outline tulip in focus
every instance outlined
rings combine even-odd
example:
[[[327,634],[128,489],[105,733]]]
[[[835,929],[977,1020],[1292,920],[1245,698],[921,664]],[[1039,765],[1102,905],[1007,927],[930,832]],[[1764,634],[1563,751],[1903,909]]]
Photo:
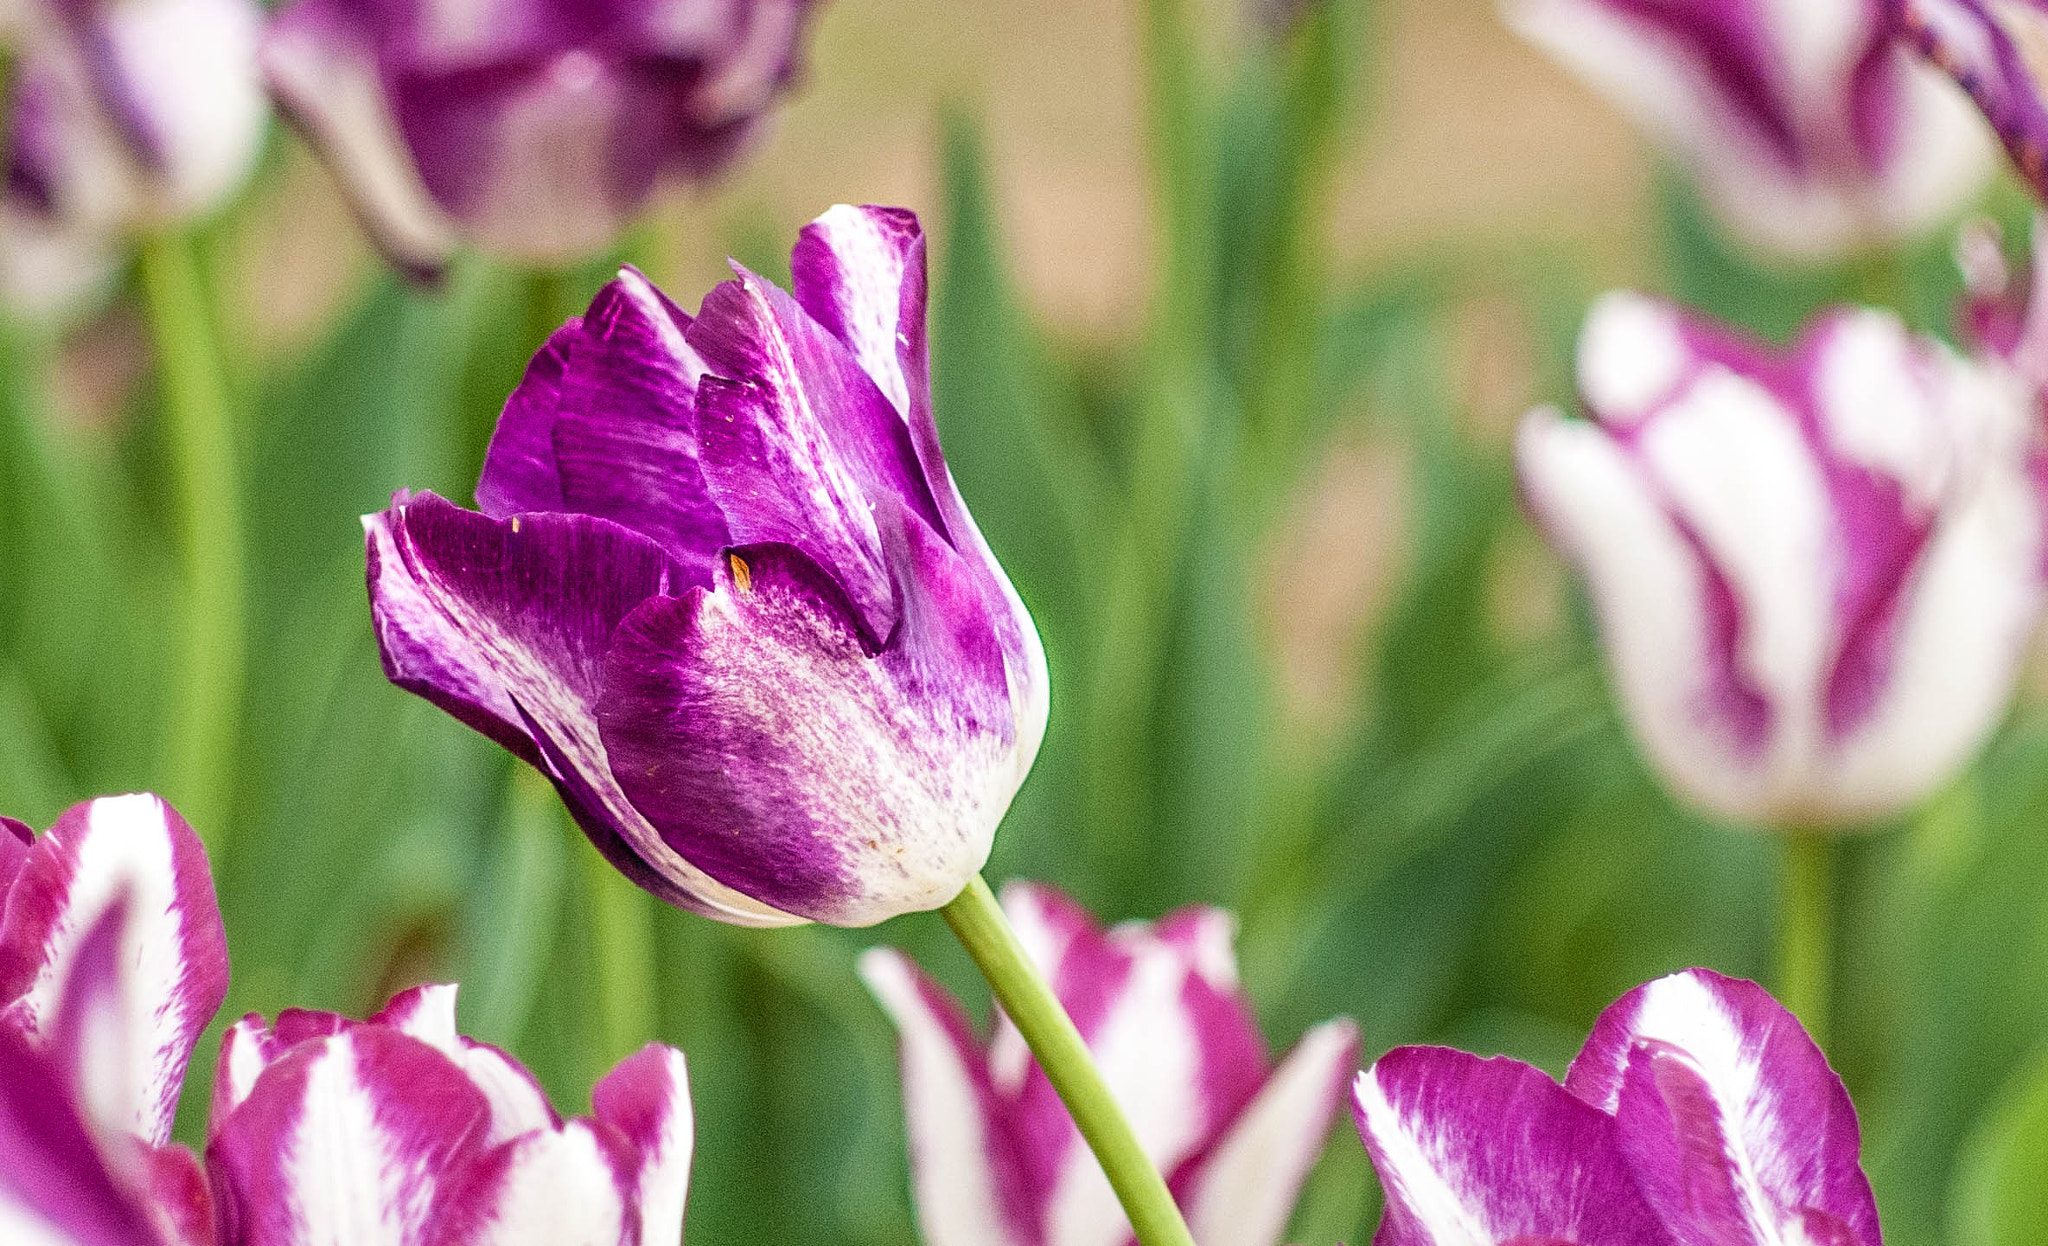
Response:
[[[1787,829],[1838,827],[1893,814],[1921,798],[1965,764],[2000,718],[2044,598],[2044,496],[2032,405],[2015,373],[1999,363],[1967,361],[1876,311],[1839,309],[1812,326],[1795,349],[1783,354],[1647,297],[1614,293],[1592,310],[1579,343],[1578,379],[1589,422],[1541,408],[1525,418],[1515,446],[1522,489],[1539,526],[1587,578],[1617,696],[1647,758],[1679,795],[1720,816]]]
[[[1537,1068],[1503,1057],[1486,1059],[1434,1046],[1396,1048],[1357,1078],[1356,1121],[1387,1197],[1375,1246],[1435,1246],[1480,1242],[1568,1242],[1583,1246],[1679,1246],[1805,1242],[1841,1246],[1882,1246],[1877,1208],[1859,1160],[1860,1136],[1855,1110],[1840,1080],[1793,1016],[1754,984],[1695,968],[1638,987],[1605,1011],[1560,1086]]]
[[[528,1072],[504,1053],[456,1033],[454,986],[426,986],[402,993],[370,1022],[290,1009],[272,1027],[251,1016],[229,1028],[221,1046],[204,1163],[168,1139],[189,1057],[227,992],[228,962],[221,920],[200,840],[158,797],[134,794],[80,804],[38,839],[17,823],[0,821],[0,883],[7,891],[0,932],[0,1015],[0,1239],[63,1246],[235,1246],[372,1240],[392,1246],[612,1246],[680,1240],[692,1142],[691,1113],[682,1054],[653,1044],[622,1062],[594,1088],[594,1117],[562,1122]]]
[[[1732,233],[1761,250],[1796,260],[1826,259],[1860,247],[1883,247],[1938,225],[1976,193],[1990,170],[1991,147],[1969,105],[1941,76],[1895,45],[1889,0],[1677,0],[1652,5],[1633,0],[1502,0],[1511,25],[1616,102],[1689,167],[1705,196]]]
[[[1277,1066],[1269,1064],[1256,1022],[1237,983],[1230,915],[1211,908],[1188,908],[1156,922],[1100,929],[1083,909],[1047,887],[1017,883],[1005,889],[1002,905],[1024,946],[1075,1022],[1146,1152],[1169,1181],[1198,1246],[1275,1246],[1286,1227],[1302,1183],[1320,1154],[1356,1055],[1356,1027],[1348,1020],[1330,1021],[1310,1031]],[[1132,1231],[1100,1168],[1014,1026],[1000,1012],[990,1042],[977,1041],[957,1003],[898,952],[873,948],[861,959],[861,974],[895,1021],[901,1037],[904,1098],[918,1218],[925,1246],[1121,1246]]]
[[[426,6],[394,0],[295,0],[276,20],[262,50],[265,73],[281,108],[332,166],[374,240],[394,263],[416,276],[434,277],[461,239],[508,258],[549,267],[588,258],[607,248],[665,177],[705,178],[722,168],[749,139],[794,72],[809,0],[636,0],[602,6],[573,0],[459,0]]]
[[[173,226],[200,218],[224,204],[250,173],[259,152],[267,111],[256,62],[262,15],[253,0],[44,0],[23,9],[5,119],[5,186],[0,188],[0,298],[30,314],[59,314],[108,281],[127,231]]]
[[[1032,623],[966,510],[940,453],[926,377],[924,235],[909,211],[838,206],[805,229],[793,255],[794,298],[741,267],[690,316],[628,269],[536,356],[500,418],[471,513],[430,494],[405,496],[367,521],[371,604],[387,675],[494,738],[546,773],[595,845],[636,882],[672,904],[743,925],[777,925],[805,919],[860,926],[950,902],[986,860],[996,826],[1035,757],[1048,712],[1045,661]]]
[[[2020,171],[2039,195],[2048,196],[2048,58],[2048,0],[1898,0],[1903,30],[1933,63],[1950,75],[1976,103]]]

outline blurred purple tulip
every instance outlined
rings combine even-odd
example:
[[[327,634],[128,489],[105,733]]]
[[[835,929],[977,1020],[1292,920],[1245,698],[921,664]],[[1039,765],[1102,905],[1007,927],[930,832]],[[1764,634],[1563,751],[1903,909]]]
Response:
[[[1032,623],[968,514],[941,455],[926,380],[924,235],[909,211],[840,206],[805,229],[794,253],[794,299],[741,267],[690,317],[629,269],[547,343],[504,408],[470,513],[430,494],[405,496],[367,521],[372,609],[388,676],[504,744],[548,775],[594,844],[636,882],[671,903],[739,924],[772,925],[807,919],[857,926],[949,902],[986,860],[996,826],[1035,757],[1047,714],[1045,661]]]
[[[1030,956],[1074,1020],[1139,1140],[1170,1184],[1199,1246],[1275,1246],[1286,1226],[1302,1184],[1321,1152],[1356,1057],[1356,1026],[1344,1018],[1317,1026],[1274,1066],[1237,980],[1231,915],[1213,908],[1188,908],[1153,923],[1130,923],[1103,932],[1084,910],[1048,887],[1016,883],[1004,890],[1003,907]],[[977,1041],[959,1005],[898,952],[873,948],[861,959],[861,974],[897,1024],[901,1040],[904,1096],[918,1218],[925,1246],[1118,1246],[1131,1240],[1131,1228],[1096,1160],[1014,1026],[999,1013],[991,1040]]]
[[[608,247],[665,177],[704,178],[724,166],[745,143],[794,72],[810,0],[466,0],[429,5],[406,0],[296,0],[275,20],[262,52],[266,76],[281,107],[334,168],[371,234],[395,264],[419,277],[436,275],[460,239],[518,261],[555,266],[593,256]]]
[[[1526,417],[1516,444],[1521,487],[1540,526],[1587,578],[1619,700],[1648,759],[1680,795],[1722,816],[1786,828],[1840,825],[1886,816],[1920,798],[1964,765],[2001,716],[2044,599],[2044,476],[2033,405],[2013,370],[1993,360],[1967,361],[1881,312],[1842,309],[1823,318],[1785,355],[1647,297],[1613,293],[1593,308],[1579,342],[1578,381],[1590,422],[1542,408]]]
[[[694,1131],[682,1053],[653,1043],[621,1062],[593,1088],[593,1116],[563,1122],[529,1072],[502,1051],[456,1033],[454,986],[436,985],[407,990],[366,1023],[326,1013],[287,1010],[272,1027],[253,1015],[233,1025],[223,1037],[206,1150],[225,1246],[286,1246],[314,1242],[371,1241],[402,1246],[611,1246],[680,1242]]]
[[[1894,0],[1904,32],[1934,64],[1954,78],[1977,105],[2036,194],[2048,198],[2048,0]]]
[[[4,187],[0,187],[0,296],[21,310],[50,314],[74,303],[109,276],[123,231],[185,223],[219,208],[244,181],[259,152],[267,111],[255,60],[263,16],[253,0],[48,0],[26,6],[16,21],[19,56],[9,89]]]
[[[1388,1053],[1355,1081],[1356,1120],[1387,1197],[1375,1246],[1429,1246],[1473,1242],[1570,1242],[1582,1246],[1758,1246],[1786,1242],[1881,1246],[1877,1207],[1859,1161],[1860,1135],[1855,1110],[1842,1084],[1794,1016],[1754,984],[1694,968],[1636,988],[1604,1012],[1561,1087],[1538,1069],[1507,1058],[1484,1059],[1446,1048],[1404,1047]]]
[[[1758,248],[1793,259],[1825,259],[1858,247],[1883,246],[1937,225],[1974,195],[1989,172],[1991,150],[1979,120],[1951,85],[1896,44],[1888,0],[1501,0],[1511,25],[1616,102],[1689,167],[1706,197],[1733,233]]]

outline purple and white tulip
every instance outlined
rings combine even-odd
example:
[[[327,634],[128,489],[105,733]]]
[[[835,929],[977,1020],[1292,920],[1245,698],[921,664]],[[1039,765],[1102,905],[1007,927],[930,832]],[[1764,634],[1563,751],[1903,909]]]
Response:
[[[425,986],[401,994],[373,1019],[358,1023],[326,1012],[286,1011],[271,1027],[254,1015],[234,1024],[223,1038],[206,1148],[224,1246],[290,1246],[319,1242],[373,1242],[401,1246],[665,1246],[681,1240],[693,1128],[683,1056],[655,1043],[622,1061],[594,1087],[592,1117],[562,1121],[528,1071],[503,1052],[456,1033],[454,986]]]
[[[0,292],[10,304],[31,312],[58,312],[101,284],[110,273],[122,232],[188,222],[219,208],[244,181],[259,152],[267,111],[256,62],[263,15],[253,0],[40,0],[22,14],[19,55],[8,99],[5,182],[0,188]]]
[[[1591,311],[1579,344],[1578,385],[1592,420],[1572,420],[1547,407],[1526,416],[1515,446],[1522,489],[1539,526],[1587,578],[1611,674],[1627,718],[1650,763],[1679,795],[1722,817],[1780,827],[1840,826],[1885,816],[1919,799],[1969,760],[2007,705],[2025,645],[2041,611],[2047,557],[2042,466],[2032,403],[2013,370],[1993,361],[1967,361],[1876,311],[1841,309],[1822,318],[1790,353],[1780,353],[1648,297],[1612,293]]]
[[[196,1158],[169,1139],[186,1066],[201,1032],[219,1008],[228,986],[225,936],[201,842],[178,815],[154,795],[96,799],[73,808],[39,839],[20,824],[0,818],[0,884],[6,891],[0,922],[0,1240],[108,1246],[211,1246],[213,1226],[208,1186]]]
[[[1315,1027],[1274,1066],[1236,978],[1231,915],[1213,908],[1188,908],[1153,923],[1131,923],[1104,931],[1076,904],[1043,885],[1013,884],[1004,890],[1003,906],[1027,952],[1073,1019],[1141,1144],[1168,1181],[1199,1246],[1274,1246],[1284,1231],[1303,1181],[1321,1152],[1356,1056],[1356,1026],[1344,1018]],[[987,1044],[977,1040],[958,1004],[901,954],[873,948],[861,959],[860,972],[898,1027],[915,1204],[925,1246],[1124,1246],[1133,1234],[1104,1174],[1014,1025],[1000,1014]]]
[[[296,0],[275,21],[262,51],[265,74],[282,109],[331,164],[373,238],[394,262],[417,277],[436,275],[460,239],[509,258],[552,266],[602,253],[667,176],[706,177],[723,167],[745,143],[793,74],[810,0],[633,0],[595,5],[572,0],[466,0],[428,5],[405,0]]]
[[[2038,194],[2048,198],[2048,3],[2043,0],[1895,0],[1903,32],[1935,64],[1952,77],[1975,102],[2019,170]]]
[[[1840,1081],[1794,1016],[1753,983],[1694,968],[1638,987],[1604,1012],[1561,1087],[1538,1069],[1507,1058],[1484,1059],[1446,1048],[1406,1047],[1390,1052],[1356,1079],[1355,1118],[1387,1198],[1375,1246],[1450,1246],[1502,1242],[1574,1243],[1578,1246],[1772,1246],[1793,1241],[1841,1246],[1882,1246],[1876,1205],[1859,1161],[1860,1135],[1854,1107]]]
[[[1502,0],[1511,25],[1620,105],[1686,164],[1730,231],[1757,248],[1797,260],[1825,259],[1858,247],[1882,246],[1937,225],[1974,195],[1990,170],[1992,148],[1972,110],[1947,81],[1895,44],[1890,0],[1660,0]]]
[[[709,294],[693,318],[629,269],[549,340],[504,408],[476,494],[481,515],[423,493],[367,518],[370,597],[387,675],[499,741],[548,775],[594,844],[637,883],[673,904],[738,924],[775,925],[806,919],[858,926],[949,902],[986,860],[996,826],[1034,759],[1048,713],[1045,661],[1033,624],[968,514],[940,453],[926,376],[924,235],[909,211],[838,206],[805,228],[793,254],[794,298],[744,269]]]

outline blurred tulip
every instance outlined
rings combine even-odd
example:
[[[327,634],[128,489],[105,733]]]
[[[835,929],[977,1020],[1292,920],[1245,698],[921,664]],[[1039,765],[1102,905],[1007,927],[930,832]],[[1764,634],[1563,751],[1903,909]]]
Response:
[[[8,100],[5,186],[0,191],[0,294],[21,310],[46,314],[60,311],[102,284],[110,274],[123,231],[171,226],[199,218],[221,206],[246,178],[259,151],[267,112],[256,63],[262,11],[250,0],[52,0],[27,9],[18,23],[21,48]]]
[[[2048,196],[2048,93],[2048,66],[2042,55],[2048,48],[2048,0],[1896,0],[1906,34],[1932,62],[1950,75],[1973,99],[2037,195]]]
[[[1788,828],[1839,826],[1894,813],[1924,795],[1967,762],[2003,712],[2044,597],[2042,461],[2023,384],[2003,365],[1965,361],[1879,312],[1845,309],[1826,316],[1785,356],[1645,297],[1614,293],[1592,310],[1579,343],[1579,386],[1591,423],[1541,408],[1527,416],[1516,441],[1521,486],[1540,526],[1588,579],[1617,693],[1647,758],[1680,795],[1722,816]]]
[[[1101,930],[1084,910],[1048,887],[1020,883],[1004,889],[1003,906],[1027,951],[1073,1019],[1148,1155],[1166,1176],[1199,1246],[1273,1246],[1284,1231],[1303,1181],[1322,1150],[1356,1056],[1356,1026],[1343,1018],[1315,1027],[1274,1067],[1236,979],[1232,917],[1219,909],[1188,908],[1160,920]],[[978,1043],[957,1003],[898,952],[873,948],[862,957],[861,972],[901,1035],[904,1097],[919,1223],[926,1246],[1120,1246],[1132,1231],[1106,1179],[1016,1028],[999,1012],[991,1042]]]
[[[1980,122],[1950,84],[1895,44],[1888,0],[1801,0],[1797,3],[1720,0],[1501,0],[1511,25],[1613,99],[1689,166],[1707,198],[1734,234],[1760,249],[1797,260],[1825,259],[1857,247],[1885,245],[1935,226],[1973,195],[1989,172],[1991,149]]]
[[[398,0],[296,0],[276,20],[262,50],[265,72],[279,104],[334,168],[370,233],[396,265],[419,277],[436,275],[460,239],[519,261],[555,266],[593,256],[608,247],[665,176],[707,177],[725,165],[745,143],[794,72],[809,0],[465,0],[425,6]]]
[[[1446,1048],[1408,1047],[1393,1050],[1356,1079],[1356,1120],[1387,1197],[1375,1246],[1437,1246],[1451,1242],[1569,1242],[1584,1246],[1693,1246],[1802,1242],[1844,1246],[1881,1246],[1877,1207],[1859,1161],[1860,1130],[1848,1093],[1796,1019],[1754,983],[1694,968],[1638,987],[1604,1012],[1561,1086],[1534,1067],[1503,1057],[1484,1059]]]
[[[680,1241],[694,1130],[682,1053],[653,1043],[621,1062],[593,1088],[593,1116],[562,1122],[529,1072],[507,1054],[456,1033],[454,985],[434,985],[403,992],[372,1020],[356,1022],[328,1013],[286,1011],[272,1027],[253,1015],[233,1025],[223,1037],[206,1150],[226,1245],[372,1241],[400,1246],[609,1246]]]
[[[897,209],[837,207],[804,230],[793,257],[795,299],[746,270],[711,292],[693,319],[629,269],[548,342],[505,407],[477,491],[480,515],[425,493],[367,518],[371,604],[387,674],[543,769],[597,847],[636,882],[671,903],[740,924],[772,925],[807,919],[857,926],[951,901],[987,858],[996,826],[1035,757],[1047,714],[1045,661],[1033,625],[969,516],[942,458],[930,407],[924,334],[925,242],[914,215]]]
[[[208,1246],[213,1241],[211,1200],[196,1157],[169,1141],[182,1081],[194,1046],[224,999],[229,975],[224,932],[203,848],[185,821],[154,795],[98,799],[72,808],[40,839],[20,824],[0,819],[0,882],[6,901],[0,923],[0,1098],[0,1233],[5,1240],[96,1246]]]

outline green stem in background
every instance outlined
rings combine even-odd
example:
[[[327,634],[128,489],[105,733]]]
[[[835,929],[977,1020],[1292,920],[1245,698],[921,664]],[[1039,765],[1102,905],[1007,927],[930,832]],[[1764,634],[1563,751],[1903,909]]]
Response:
[[[1005,1013],[1017,1027],[1101,1165],[1130,1220],[1140,1246],[1193,1246],[1193,1240],[1163,1178],[1142,1148],[1129,1123],[1112,1096],[1074,1024],[1025,953],[986,882],[977,874],[963,891],[940,911],[989,984]]]
[[[140,253],[140,270],[160,379],[173,490],[180,528],[184,599],[168,729],[168,769],[165,782],[190,822],[203,835],[218,872],[229,833],[232,775],[245,663],[245,553],[233,424],[227,390],[201,277],[189,237],[170,231],[147,238]]]
[[[591,915],[590,943],[598,1021],[596,1070],[599,1074],[655,1036],[654,990],[657,981],[650,899],[585,842],[571,848],[584,865]]]
[[[1825,1044],[1832,983],[1832,949],[1834,934],[1834,841],[1827,833],[1810,830],[1794,830],[1784,833],[1785,853],[1780,934],[1779,999],[1801,1020],[1817,1042]]]

